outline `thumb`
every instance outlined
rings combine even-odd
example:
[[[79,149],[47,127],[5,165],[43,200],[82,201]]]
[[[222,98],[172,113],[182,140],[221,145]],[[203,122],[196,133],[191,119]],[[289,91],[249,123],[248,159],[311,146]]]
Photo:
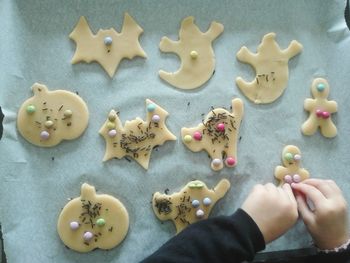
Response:
[[[310,224],[314,219],[314,215],[312,211],[309,208],[307,204],[304,196],[300,193],[296,192],[296,199],[298,207],[298,210],[305,224]]]

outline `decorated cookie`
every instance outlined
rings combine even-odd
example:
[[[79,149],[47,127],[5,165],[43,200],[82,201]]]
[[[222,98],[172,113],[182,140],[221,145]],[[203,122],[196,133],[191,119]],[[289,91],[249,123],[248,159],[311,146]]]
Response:
[[[194,23],[194,17],[191,16],[184,19],[181,24],[178,41],[174,41],[166,37],[162,38],[159,46],[161,51],[166,52],[171,52],[177,54],[181,60],[181,65],[178,71],[169,73],[162,70],[159,71],[159,75],[163,80],[176,87],[182,89],[193,89],[199,87],[210,79],[214,72],[215,68],[215,56],[212,47],[212,42],[222,33],[224,28],[223,25],[217,22],[212,22],[207,32],[203,33]]]
[[[153,196],[152,204],[155,215],[162,221],[168,220],[172,220],[176,227],[177,233],[181,232],[187,226],[200,220],[208,218],[211,211],[216,202],[224,196],[230,187],[230,182],[223,178],[214,189],[210,190],[207,187],[203,182],[197,180],[189,182],[180,192],[174,193],[171,195],[156,192]]]
[[[241,99],[237,98],[232,100],[232,108],[233,112],[231,113],[222,108],[217,108],[211,111],[199,125],[193,128],[182,128],[181,133],[183,143],[193,152],[198,152],[202,150],[207,151],[212,160],[211,161],[211,168],[217,171],[223,168],[224,164],[229,167],[234,167],[237,163],[237,139],[239,132],[240,125],[243,115],[243,103]]]
[[[287,84],[289,72],[288,65],[288,60],[302,51],[302,45],[294,39],[286,50],[281,50],[275,39],[276,33],[269,33],[264,36],[261,43],[258,48],[258,52],[254,54],[244,46],[241,48],[237,54],[237,59],[243,63],[247,63],[253,66],[256,72],[256,78],[251,82],[246,82],[240,77],[236,78],[236,83],[240,90],[248,99],[257,104],[262,104],[271,103],[281,96]]]
[[[68,91],[62,90],[49,91],[45,85],[35,83],[32,87],[32,89],[34,96],[25,101],[19,109],[17,120],[17,127],[20,133],[26,140],[35,145],[43,147],[51,147],[57,145],[63,140],[71,140],[75,139],[81,135],[87,127],[89,115],[87,107],[84,101],[76,94]]]
[[[99,132],[104,138],[106,142],[106,152],[103,161],[106,161],[115,157],[119,159],[128,156],[132,158],[142,166],[143,168],[148,169],[150,159],[153,148],[160,145],[169,140],[176,140],[176,137],[167,129],[165,122],[168,115],[168,112],[147,98],[146,103],[147,115],[146,122],[139,118],[137,118],[131,121],[127,121],[123,127],[117,113],[113,110],[111,110],[106,121],[103,125]]]
[[[139,43],[138,39],[143,30],[128,13],[125,13],[123,27],[120,33],[115,31],[113,28],[105,30],[99,30],[95,36],[92,32],[84,15],[80,18],[78,23],[72,32],[69,37],[77,43],[76,51],[72,60],[72,65],[83,61],[87,63],[94,61],[98,62],[105,70],[111,78],[113,77],[121,60],[125,58],[131,59],[137,56],[146,58],[146,54]]]
[[[320,78],[316,78],[313,82],[311,87],[311,91],[314,99],[306,99],[304,103],[304,109],[310,113],[308,118],[303,124],[301,129],[304,135],[312,135],[316,132],[319,126],[321,132],[323,136],[331,138],[337,136],[337,129],[333,122],[331,118],[331,114],[337,112],[337,103],[334,101],[330,101],[327,99],[329,94],[329,85],[326,79]]]
[[[112,196],[104,194],[97,194],[94,187],[84,183],[81,188],[81,196],[73,199],[67,203],[59,215],[57,227],[58,233],[64,244],[70,248],[79,252],[87,252],[97,248],[104,249],[110,249],[121,243],[127,234],[129,226],[129,220],[128,213],[123,204],[117,199]]]
[[[275,169],[275,174],[274,174],[280,185],[287,183],[291,184],[292,183],[298,183],[308,178],[309,178],[309,172],[300,166],[301,160],[301,153],[298,147],[292,145],[288,145],[284,147],[282,154],[282,160],[283,166],[277,166]]]

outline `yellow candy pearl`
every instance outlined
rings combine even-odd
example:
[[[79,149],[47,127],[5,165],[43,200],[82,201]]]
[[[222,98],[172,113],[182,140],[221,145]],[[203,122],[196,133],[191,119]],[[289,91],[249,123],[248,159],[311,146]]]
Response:
[[[183,142],[190,143],[192,140],[192,136],[190,135],[185,135],[183,139],[185,141]]]
[[[193,51],[190,52],[190,55],[192,59],[196,59],[198,57],[198,53],[197,52],[193,50]]]
[[[114,123],[110,122],[107,123],[107,128],[110,130],[115,128],[116,126]]]

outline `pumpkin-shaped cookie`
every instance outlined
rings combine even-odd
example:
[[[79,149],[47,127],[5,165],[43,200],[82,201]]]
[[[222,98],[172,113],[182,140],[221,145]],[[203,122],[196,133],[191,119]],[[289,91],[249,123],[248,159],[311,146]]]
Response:
[[[123,241],[128,231],[129,225],[129,219],[127,210],[119,200],[109,195],[103,194],[97,194],[94,187],[84,183],[81,188],[81,196],[73,199],[67,203],[60,213],[57,226],[58,233],[64,244],[70,248],[79,252],[87,252],[97,248],[104,249],[110,249],[116,246]]]
[[[20,133],[26,140],[35,145],[43,147],[51,147],[57,145],[63,140],[72,140],[78,138],[85,130],[88,124],[89,113],[85,103],[77,94],[64,90],[49,91],[45,85],[35,83],[32,87],[32,89],[34,96],[26,100],[19,109],[17,120],[17,127]]]

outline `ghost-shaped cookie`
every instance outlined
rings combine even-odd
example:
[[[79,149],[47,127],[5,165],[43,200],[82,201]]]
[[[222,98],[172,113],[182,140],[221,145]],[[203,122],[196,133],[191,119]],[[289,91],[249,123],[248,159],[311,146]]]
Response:
[[[17,119],[17,127],[19,132],[26,140],[35,145],[43,147],[51,147],[57,145],[63,140],[72,140],[78,138],[85,130],[88,124],[89,115],[87,107],[85,103],[77,94],[64,90],[49,91],[45,85],[35,83],[32,87],[32,89],[34,96],[26,100],[19,109]]]
[[[71,63],[74,64],[82,62],[90,63],[94,61],[98,62],[112,79],[117,69],[119,64],[123,58],[132,59],[136,56],[138,56],[146,58],[146,54],[140,44],[138,39],[143,30],[128,13],[125,13],[124,18],[123,26],[120,33],[113,28],[102,30],[101,28],[95,35],[91,30],[85,17],[83,15],[79,20],[75,28],[69,36],[72,40],[76,42],[76,50]]]
[[[94,187],[86,183],[81,186],[81,196],[71,200],[65,205],[60,214],[58,219],[57,228],[58,233],[63,243],[71,249],[80,252],[88,252],[97,248],[104,249],[110,249],[121,243],[127,234],[129,226],[129,218],[127,210],[121,202],[113,196],[104,194],[97,194]]]
[[[288,77],[289,73],[288,64],[288,60],[300,53],[302,49],[302,45],[295,40],[291,42],[287,49],[281,50],[275,39],[276,33],[269,33],[264,36],[261,43],[258,47],[258,52],[254,54],[247,47],[243,46],[237,53],[237,59],[243,63],[247,63],[253,66],[256,72],[256,76],[254,80],[250,82],[245,81],[241,77],[237,77],[236,84],[241,91],[248,99],[257,104],[262,104],[271,103],[281,96],[288,83]]]
[[[337,102],[328,100],[329,90],[330,92],[329,85],[326,79],[321,78],[317,78],[312,82],[311,91],[314,99],[306,99],[304,102],[304,109],[309,112],[309,116],[307,120],[303,123],[301,130],[304,135],[313,135],[320,127],[321,134],[326,137],[331,138],[337,136],[337,129],[332,120],[331,115],[337,111]]]
[[[274,174],[275,178],[279,181],[279,185],[283,185],[285,183],[298,183],[308,178],[309,178],[309,172],[305,169],[301,167],[301,153],[298,147],[292,145],[288,145],[283,148],[282,154],[282,160],[283,166],[276,166]]]
[[[222,179],[214,189],[208,189],[204,183],[198,180],[189,182],[181,191],[170,195],[157,192],[153,195],[152,204],[153,210],[158,219],[163,221],[168,220],[172,220],[175,225],[177,233],[181,232],[185,228],[189,225],[194,223],[200,220],[208,218],[211,211],[216,202],[224,196],[230,187],[230,182],[226,179]]]
[[[210,111],[204,120],[198,126],[191,128],[187,128],[185,127],[181,129],[182,142],[193,152],[198,152],[205,149],[211,158],[211,168],[216,171],[220,170],[224,167],[224,163],[228,167],[234,167],[237,163],[237,140],[243,115],[243,103],[241,99],[237,98],[232,100],[232,113],[222,108],[217,108]]]
[[[179,41],[174,41],[166,37],[162,37],[159,47],[162,52],[171,52],[177,54],[181,60],[181,67],[175,72],[167,72],[160,69],[159,73],[160,78],[175,87],[182,89],[194,89],[199,87],[209,80],[213,75],[215,68],[215,55],[212,46],[212,42],[224,31],[224,26],[216,21],[212,22],[208,30],[203,33],[194,23],[194,17],[191,16],[184,19],[181,23],[181,27],[179,33]]]
[[[146,98],[147,117],[145,121],[138,117],[135,119],[130,121],[126,121],[123,127],[118,115],[118,114],[115,110],[111,110],[106,121],[101,128],[99,132],[106,142],[106,149],[103,161],[106,161],[115,158],[121,159],[126,156],[133,158],[137,162],[145,169],[148,169],[151,154],[154,147],[161,145],[170,140],[176,140],[176,136],[171,133],[168,129],[165,122],[168,115],[168,112],[152,101]]]

